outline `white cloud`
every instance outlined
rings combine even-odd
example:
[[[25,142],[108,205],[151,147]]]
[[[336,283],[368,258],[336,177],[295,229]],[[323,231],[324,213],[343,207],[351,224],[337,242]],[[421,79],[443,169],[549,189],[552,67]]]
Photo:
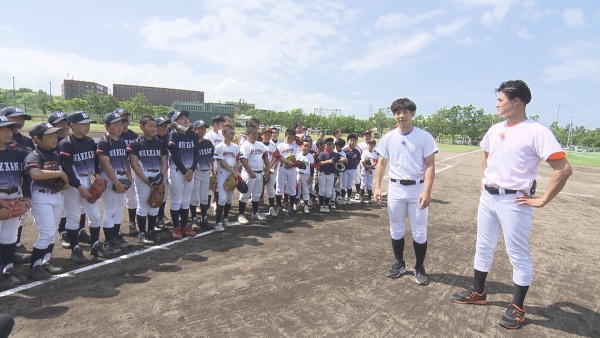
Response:
[[[526,29],[528,28],[521,28],[517,30],[517,36],[522,39],[527,40],[531,38],[532,38],[532,34]]]
[[[510,2],[505,4],[496,6],[492,9],[486,11],[482,14],[481,21],[484,25],[488,27],[492,27],[497,25],[503,21],[510,8]]]
[[[542,79],[548,82],[555,82],[573,80],[581,81],[582,80],[589,80],[597,82],[600,77],[600,58],[586,57],[574,57],[566,60],[562,63],[548,67],[542,71]]]
[[[584,12],[580,9],[574,8],[576,9],[568,9],[564,10],[563,15],[563,21],[567,26],[574,27],[578,27],[583,26],[585,25]]]
[[[407,15],[403,13],[393,13],[385,15],[379,17],[375,23],[375,28],[382,29],[395,29],[404,27],[408,27],[416,25],[423,21],[437,17],[443,14],[443,11],[439,10],[434,10],[423,14],[411,15]]]

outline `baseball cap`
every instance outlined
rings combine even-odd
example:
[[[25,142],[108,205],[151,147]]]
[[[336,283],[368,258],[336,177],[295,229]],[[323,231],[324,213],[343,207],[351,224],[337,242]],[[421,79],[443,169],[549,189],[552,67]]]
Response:
[[[272,133],[272,131],[271,127],[267,126],[265,126],[262,131],[261,133]]]
[[[171,122],[176,122],[176,121],[181,115],[185,116],[189,118],[189,112],[185,111],[175,111],[170,118]]]
[[[117,113],[121,115],[120,116],[124,117],[125,116],[130,116],[131,114],[129,112],[122,108],[116,108],[113,112],[113,113]]]
[[[333,131],[334,135],[336,133],[341,133],[341,130],[338,128]]]
[[[90,119],[86,111],[75,111],[70,113],[67,116],[67,122],[68,124],[73,123],[85,124],[86,123],[97,123],[97,121],[95,120]]]
[[[167,125],[171,123],[163,117],[161,116],[157,116],[159,117],[155,117],[155,121],[157,125],[157,126],[163,124],[167,124]]]
[[[373,139],[369,141],[366,143],[371,143],[376,144],[376,141]]]
[[[206,127],[206,125],[204,121],[202,120],[198,120],[194,122],[192,127],[194,128],[192,129],[196,129],[201,127],[204,126]]]
[[[7,117],[2,115],[0,115],[0,127],[4,127],[17,125],[20,126],[20,123],[16,122],[9,121]]]
[[[13,106],[8,106],[10,107],[6,107],[1,110],[0,111],[0,115],[2,115],[8,117],[13,117],[24,116],[26,121],[27,120],[32,120],[32,117],[24,112],[24,110],[19,107]]]
[[[110,124],[123,120],[123,118],[120,114],[120,113],[113,111],[113,112],[106,114],[103,118],[103,122],[106,124]]]
[[[174,114],[180,112],[177,110],[172,110],[168,112],[167,115],[167,120],[168,118],[169,122]]]
[[[48,122],[54,125],[55,124],[64,120],[67,118],[67,114],[61,111],[53,111],[48,117]]]
[[[373,133],[369,130],[365,130],[365,133],[364,131],[363,135],[367,134],[371,134]]]
[[[36,136],[41,137],[44,135],[52,134],[57,132],[62,129],[54,127],[50,123],[46,122],[43,122],[45,123],[38,123],[33,125],[29,130],[29,135],[32,137]]]

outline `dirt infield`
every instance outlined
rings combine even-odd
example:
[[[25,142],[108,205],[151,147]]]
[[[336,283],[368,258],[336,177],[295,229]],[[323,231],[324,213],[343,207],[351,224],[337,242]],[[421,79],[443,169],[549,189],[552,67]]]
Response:
[[[481,152],[467,154],[439,153],[430,215],[428,255],[425,264],[432,281],[428,287],[416,284],[412,275],[414,256],[411,244],[406,247],[408,274],[398,279],[386,278],[386,272],[393,262],[386,206],[351,204],[326,215],[317,214],[277,217],[266,222],[234,227],[223,233],[212,233],[11,294],[0,297],[0,313],[8,313],[15,317],[14,337],[133,336],[154,337],[273,336],[357,336],[364,337],[387,336],[515,336],[519,337],[600,336],[600,266],[595,261],[600,258],[597,213],[600,208],[600,169],[577,167],[562,193],[547,207],[536,211],[531,239],[535,273],[533,284],[526,300],[526,322],[523,328],[514,332],[501,328],[497,322],[512,296],[512,270],[501,239],[487,285],[489,303],[485,306],[456,305],[449,300],[452,293],[466,287],[471,279],[476,230],[476,214],[479,192]],[[69,252],[56,245],[53,263],[72,269],[80,268],[69,261]],[[550,173],[549,166],[542,164],[538,180],[540,190],[547,185]],[[34,231],[30,220],[24,234],[26,245],[31,248]],[[27,266],[17,266],[23,273]],[[142,247],[135,245],[131,252]]]

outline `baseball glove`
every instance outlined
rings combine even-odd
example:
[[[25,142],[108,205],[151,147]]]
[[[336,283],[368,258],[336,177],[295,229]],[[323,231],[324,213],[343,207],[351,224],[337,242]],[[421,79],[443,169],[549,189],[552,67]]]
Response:
[[[154,187],[155,186],[163,185],[163,178],[164,180],[162,173],[160,173],[156,175],[151,177],[148,177],[148,179],[150,183],[150,185]]]
[[[130,180],[125,178],[126,179],[119,179],[120,183],[126,186],[126,190],[127,190],[131,187],[132,183]],[[117,192],[116,187],[113,183],[112,190]]]
[[[239,192],[243,194],[248,192],[249,188],[246,182],[242,180],[238,182],[237,181],[236,188],[237,188]]]
[[[305,162],[299,161],[297,161],[296,164],[297,168],[301,169],[302,170],[306,169],[307,166]]]
[[[223,188],[228,191],[233,191],[236,187],[237,182],[238,182],[234,176],[232,174],[223,184]]]
[[[6,220],[11,218],[18,217],[24,214],[30,209],[31,205],[31,200],[28,198],[17,198],[13,199],[4,199],[0,200],[0,221]]]
[[[161,181],[161,184],[157,185],[153,185],[152,188],[150,195],[147,201],[149,207],[152,208],[158,208],[162,203],[164,198],[165,190],[164,186]]]
[[[35,180],[36,184],[54,193],[63,190],[66,184],[61,178],[51,178],[53,179]],[[58,161],[48,161],[44,163],[42,170],[61,171]]]
[[[335,169],[340,173],[346,171],[346,167],[344,163],[340,162],[336,162],[334,165]]]
[[[217,190],[217,180],[215,175],[213,174],[215,173],[211,173],[209,181],[209,189],[214,192],[218,191]]]
[[[285,156],[287,157],[285,157],[288,161],[292,162],[292,165],[287,164],[285,165],[286,169],[289,169],[296,166],[296,159],[294,154],[291,153]]]
[[[89,193],[92,195],[87,200],[90,204],[94,203],[100,198],[107,187],[108,181],[104,179],[100,178],[94,181],[89,189]]]
[[[372,162],[368,159],[364,161],[364,164],[370,166],[372,166]]]

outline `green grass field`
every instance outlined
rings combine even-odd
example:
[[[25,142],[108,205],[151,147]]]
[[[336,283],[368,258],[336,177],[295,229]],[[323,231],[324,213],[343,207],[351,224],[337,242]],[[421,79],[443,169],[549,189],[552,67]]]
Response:
[[[568,152],[567,158],[570,164],[575,165],[590,167],[600,167],[600,153],[588,153],[572,152]]]

